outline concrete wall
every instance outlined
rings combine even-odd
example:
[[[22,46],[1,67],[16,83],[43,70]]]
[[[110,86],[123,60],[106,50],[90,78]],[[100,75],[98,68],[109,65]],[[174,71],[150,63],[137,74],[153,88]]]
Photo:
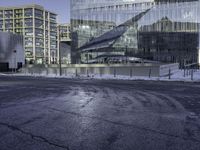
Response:
[[[104,65],[98,64],[96,65],[76,65],[62,66],[62,75],[72,75],[76,76],[76,75],[80,76],[95,75],[99,75],[101,76],[106,75],[110,75],[131,76],[146,76],[157,77],[164,76],[169,74],[169,68],[171,72],[172,73],[178,70],[178,64],[167,64],[163,65],[153,64],[145,64],[125,65]],[[59,75],[60,71],[58,66],[32,66],[31,67],[30,65],[23,69],[24,74],[25,73],[40,74],[46,74],[51,75],[49,74],[55,75]]]

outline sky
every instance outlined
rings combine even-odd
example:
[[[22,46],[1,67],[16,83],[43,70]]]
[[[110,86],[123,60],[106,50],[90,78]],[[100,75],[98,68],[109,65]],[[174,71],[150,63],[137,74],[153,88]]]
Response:
[[[70,0],[0,0],[0,7],[13,6],[17,6],[31,4],[37,4],[41,5],[46,9],[50,11],[55,12],[57,15],[58,13],[58,23],[69,23],[70,21]]]

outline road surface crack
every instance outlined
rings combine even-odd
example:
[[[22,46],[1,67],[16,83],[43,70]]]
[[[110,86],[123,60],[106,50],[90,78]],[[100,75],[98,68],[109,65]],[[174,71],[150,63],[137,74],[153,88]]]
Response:
[[[90,99],[86,101],[87,102],[80,107],[84,108],[85,107],[95,99],[91,98]]]
[[[3,126],[4,126],[10,129],[10,130],[17,131],[21,133],[29,136],[34,140],[41,142],[43,142],[56,147],[62,148],[68,150],[69,150],[69,147],[67,146],[54,143],[45,138],[41,136],[35,135],[29,132],[23,130],[16,126],[8,124],[9,123],[4,123],[0,122],[0,125]]]

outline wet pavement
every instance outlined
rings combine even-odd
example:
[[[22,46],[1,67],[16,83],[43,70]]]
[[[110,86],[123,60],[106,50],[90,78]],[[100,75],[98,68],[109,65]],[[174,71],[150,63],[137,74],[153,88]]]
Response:
[[[21,77],[10,77],[0,76],[0,150],[95,150],[200,150],[200,83],[140,81],[125,81],[103,80],[56,79]]]

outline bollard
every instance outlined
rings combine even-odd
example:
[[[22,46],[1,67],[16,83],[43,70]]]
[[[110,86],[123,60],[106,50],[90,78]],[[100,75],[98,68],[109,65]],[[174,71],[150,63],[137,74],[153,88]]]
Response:
[[[169,69],[169,79],[171,79],[171,69]]]
[[[151,73],[152,71],[150,67],[149,72],[149,78],[151,78]]]
[[[65,70],[65,76],[67,76],[67,67]]]

